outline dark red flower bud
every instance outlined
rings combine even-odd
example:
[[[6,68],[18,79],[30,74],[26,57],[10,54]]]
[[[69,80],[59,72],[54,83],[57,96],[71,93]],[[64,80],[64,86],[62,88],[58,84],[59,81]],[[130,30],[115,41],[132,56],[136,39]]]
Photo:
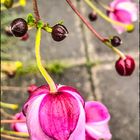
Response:
[[[4,0],[4,5],[7,9],[12,7],[12,6],[14,2],[13,0]]]
[[[52,34],[51,32],[52,38],[56,41],[62,41],[64,39],[66,39],[64,38],[68,35],[68,31],[65,26],[60,24],[56,24],[56,25],[52,27]]]
[[[122,76],[128,76],[132,74],[135,68],[135,63],[134,59],[130,56],[126,56],[126,58],[125,59],[119,58],[119,60],[117,60],[115,66],[116,70],[118,73],[119,74]]]
[[[29,38],[29,34],[27,32],[25,35],[21,37],[22,42],[23,41],[25,41]]]
[[[121,40],[118,36],[113,36],[113,39],[112,37],[111,42],[112,46],[117,47],[120,45],[121,45],[122,41]]]
[[[24,19],[20,18],[18,18],[14,20],[11,24],[11,30],[14,36],[15,35],[17,37],[21,37],[25,35],[27,32],[28,28],[27,23]]]
[[[90,21],[94,21],[97,20],[97,14],[93,12],[89,13],[88,17]]]

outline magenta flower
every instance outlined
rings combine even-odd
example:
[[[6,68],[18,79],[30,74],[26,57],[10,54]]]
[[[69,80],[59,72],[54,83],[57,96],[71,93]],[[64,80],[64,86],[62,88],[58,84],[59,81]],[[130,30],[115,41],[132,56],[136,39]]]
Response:
[[[137,7],[135,3],[131,2],[131,0],[114,0],[114,1],[110,3],[110,9],[113,9],[109,11],[108,14],[109,17],[114,20],[122,23],[127,25],[132,23],[133,22],[137,20]],[[113,25],[113,26],[120,34],[126,30],[125,27],[114,24]]]
[[[33,91],[32,96],[30,96],[28,100],[25,104],[23,108],[23,111],[26,116],[29,133],[31,140],[85,140],[85,112],[83,107],[84,103],[83,99],[81,97],[77,91],[71,87],[65,86],[57,86],[57,93],[53,94],[50,94],[48,86],[44,85]]]
[[[102,139],[106,140],[110,140],[112,136],[109,129],[108,123],[110,119],[110,115],[107,109],[102,103],[95,101],[89,101],[85,103],[86,122],[86,140],[98,140]]]
[[[18,132],[23,132],[28,133],[28,131],[26,123],[22,123],[24,122],[20,123],[12,123],[11,125],[11,129]],[[26,120],[26,119],[22,112],[18,113],[14,116],[14,118],[12,119],[17,120]]]

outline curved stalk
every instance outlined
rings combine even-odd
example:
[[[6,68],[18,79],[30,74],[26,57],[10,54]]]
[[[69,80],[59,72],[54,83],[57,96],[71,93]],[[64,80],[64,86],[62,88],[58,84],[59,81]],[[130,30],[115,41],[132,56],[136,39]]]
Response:
[[[35,49],[36,59],[37,65],[41,73],[47,82],[50,88],[50,92],[52,93],[56,93],[57,89],[56,90],[56,86],[54,82],[43,66],[41,62],[40,49],[41,34],[41,28],[38,28],[37,31],[36,36]]]

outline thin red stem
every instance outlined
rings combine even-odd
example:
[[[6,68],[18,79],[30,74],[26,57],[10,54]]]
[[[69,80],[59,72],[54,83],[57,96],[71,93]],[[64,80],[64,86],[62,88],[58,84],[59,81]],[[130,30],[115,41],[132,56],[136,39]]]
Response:
[[[105,38],[98,34],[91,24],[87,21],[87,19],[80,14],[80,13],[72,3],[71,0],[66,0],[67,2],[73,10],[80,18],[90,30],[97,38],[103,42],[107,41],[106,40]]]
[[[23,120],[1,120],[1,124],[10,123],[25,123],[27,121]]]
[[[36,21],[38,22],[40,19],[40,17],[38,9],[37,0],[32,0],[33,4],[33,8],[35,16]]]

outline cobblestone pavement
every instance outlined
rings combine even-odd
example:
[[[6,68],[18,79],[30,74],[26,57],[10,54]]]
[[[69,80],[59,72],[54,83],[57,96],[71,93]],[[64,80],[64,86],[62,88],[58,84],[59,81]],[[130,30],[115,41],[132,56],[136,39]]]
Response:
[[[104,45],[93,35],[91,33],[74,13],[65,1],[47,0],[49,1],[38,0],[41,17],[42,17],[44,21],[48,21],[52,25],[56,23],[56,21],[63,20],[65,25],[69,31],[69,36],[63,41],[58,43],[52,40],[51,36],[47,33],[43,33],[43,38],[41,44],[41,50],[42,56],[44,61],[51,62],[55,60],[64,62],[68,64],[73,64],[70,68],[65,69],[61,75],[51,74],[57,83],[59,83],[75,87],[80,91],[83,97],[87,100],[93,100],[96,94],[98,100],[101,100],[108,108],[111,114],[110,128],[113,136],[112,140],[138,140],[139,127],[138,122],[139,122],[138,115],[138,86],[139,82],[138,77],[138,57],[139,59],[138,52],[138,25],[139,24],[135,23],[136,28],[131,34],[125,33],[119,36],[123,39],[123,44],[120,49],[127,54],[131,55],[135,58],[136,62],[136,69],[131,77],[122,77],[117,74],[114,67],[115,61],[119,58],[113,52]],[[18,76],[12,79],[6,79],[2,81],[2,100],[23,105],[28,96],[26,93],[26,87],[31,84],[35,84],[40,85],[45,82],[38,71],[38,74],[30,74],[22,76]],[[12,52],[14,60],[20,60],[24,63],[31,61],[35,61],[34,50],[34,45],[35,31],[30,31],[30,39],[25,43],[19,45],[17,49]],[[105,21],[99,17],[96,22],[92,23],[95,28],[100,33],[105,36],[115,35],[117,34],[110,24]],[[83,1],[78,2],[74,1],[75,4],[86,17],[91,10]],[[32,11],[30,1],[24,11],[18,11],[27,13]],[[86,65],[88,59],[95,64],[93,67],[89,67]]]

